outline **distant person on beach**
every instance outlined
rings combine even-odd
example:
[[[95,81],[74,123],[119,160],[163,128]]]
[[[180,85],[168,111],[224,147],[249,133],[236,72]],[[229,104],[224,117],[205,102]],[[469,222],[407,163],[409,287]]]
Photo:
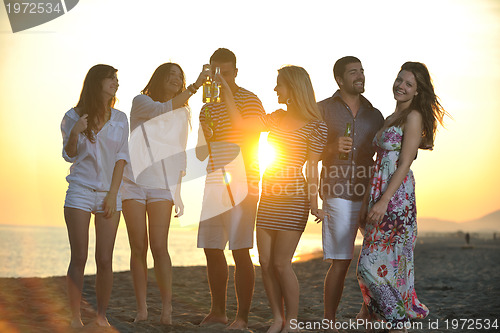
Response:
[[[393,92],[396,103],[396,108],[393,114],[386,118],[383,128],[378,132],[374,141],[377,151],[377,155],[370,190],[365,197],[360,220],[365,229],[364,240],[358,264],[357,275],[363,296],[364,302],[358,318],[372,320],[383,320],[396,328],[390,332],[405,332],[403,325],[408,325],[412,319],[422,319],[428,315],[428,308],[418,300],[414,287],[414,271],[413,250],[416,242],[417,228],[415,192],[415,181],[410,167],[417,155],[418,149],[432,149],[438,122],[442,124],[445,113],[438,100],[427,68],[424,64],[416,62],[406,62],[400,69],[393,86]]]
[[[136,322],[148,319],[147,299],[147,255],[149,242],[154,260],[154,269],[162,300],[162,309],[160,322],[164,324],[172,324],[172,265],[168,250],[168,237],[172,208],[175,203],[176,217],[182,216],[184,208],[180,195],[180,181],[185,174],[186,163],[184,154],[191,113],[187,107],[187,101],[203,83],[204,75],[200,74],[196,82],[186,88],[184,71],[177,63],[164,63],[157,68],[141,93],[133,99],[130,117],[131,142],[129,144],[131,164],[134,165],[134,159],[144,159],[144,156],[149,156],[148,147],[139,146],[132,144],[134,130],[139,131],[140,140],[148,139],[149,145],[177,144],[181,153],[171,156],[159,156],[160,161],[151,165],[137,175],[129,164],[125,169],[123,183],[121,190],[124,217],[126,223],[131,251],[130,268],[133,277],[137,306]],[[167,173],[178,172],[174,185],[167,182]],[[180,138],[169,138],[173,126],[180,130]],[[143,125],[149,121],[147,135]],[[155,128],[155,120],[159,128]],[[153,148],[156,154],[160,153]],[[176,139],[180,142],[174,143]]]
[[[247,119],[240,112],[227,83],[223,81],[223,97],[227,106],[232,126],[243,131],[259,132],[269,131],[268,140],[275,150],[274,162],[267,167],[263,175],[262,192],[257,215],[257,242],[263,282],[273,315],[273,323],[267,333],[290,331],[291,321],[297,319],[299,307],[299,284],[292,266],[292,258],[309,217],[309,210],[320,222],[323,218],[323,211],[319,209],[317,200],[319,176],[318,163],[326,142],[327,128],[318,109],[310,77],[303,68],[295,66],[286,66],[279,69],[276,88],[278,102],[286,105],[287,110],[278,110],[271,114]],[[306,176],[303,175],[303,165],[306,164]]]
[[[375,151],[371,143],[376,133],[383,125],[383,115],[363,96],[365,81],[364,69],[359,59],[350,55],[337,60],[333,69],[334,77],[339,87],[333,96],[318,103],[319,108],[328,127],[328,142],[322,156],[323,166],[321,177],[321,191],[325,216],[322,227],[323,252],[325,262],[330,260],[331,264],[324,281],[324,318],[335,322],[336,313],[344,287],[344,283],[353,255],[355,238],[358,230],[358,220],[363,198],[367,188]],[[349,137],[345,136],[346,125],[349,124],[351,132]]]
[[[69,183],[64,206],[64,213],[71,250],[71,258],[67,274],[68,292],[72,316],[71,327],[82,327],[80,308],[82,294],[84,271],[87,259],[91,213],[95,213],[95,224],[96,238],[95,253],[97,269],[96,281],[97,307],[97,325],[106,327],[110,326],[106,317],[106,311],[110,297],[113,282],[112,261],[114,244],[121,211],[121,199],[118,193],[125,164],[129,161],[127,144],[128,136],[128,122],[125,114],[113,108],[118,87],[117,70],[109,65],[94,65],[86,75],[78,104],[64,115],[61,125],[63,144],[62,154],[65,160],[71,163],[70,172],[66,179]]]
[[[470,242],[470,235],[471,234],[467,233],[465,235],[465,241],[468,246]]]
[[[220,174],[211,169],[220,160],[225,158],[226,151],[217,149],[221,144],[228,143],[238,147],[243,155],[246,179],[239,179],[231,178],[233,183],[243,182],[248,192],[245,199],[224,213],[200,221],[198,233],[198,247],[203,248],[206,257],[208,279],[211,295],[211,306],[210,313],[202,320],[201,325],[217,323],[228,324],[226,313],[226,301],[228,277],[228,267],[223,250],[228,242],[235,262],[235,289],[238,303],[236,317],[228,327],[230,329],[246,329],[248,322],[248,316],[253,295],[255,274],[249,251],[253,246],[253,235],[259,190],[258,186],[260,178],[258,163],[256,159],[260,133],[256,131],[242,131],[231,124],[229,118],[226,104],[210,102],[204,105],[199,117],[202,133],[211,148],[208,165],[208,172],[205,188],[206,192],[211,181],[218,181],[213,177]],[[215,73],[216,68],[220,68],[220,73],[227,83],[242,115],[246,120],[265,115],[261,102],[256,95],[236,84],[235,79],[237,75],[236,58],[233,52],[223,47],[214,52],[210,59],[211,71]],[[206,146],[197,146],[196,151],[197,157],[201,160],[205,160],[209,152]],[[220,200],[221,196],[228,193],[215,193],[212,200]],[[204,206],[211,203],[204,202]]]

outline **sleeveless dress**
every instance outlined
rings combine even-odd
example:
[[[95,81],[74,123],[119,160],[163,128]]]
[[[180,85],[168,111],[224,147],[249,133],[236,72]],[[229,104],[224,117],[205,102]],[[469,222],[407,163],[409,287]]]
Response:
[[[410,169],[403,182],[391,199],[382,221],[375,224],[367,224],[362,248],[357,269],[357,275],[364,301],[370,312],[378,319],[390,322],[394,325],[407,322],[411,319],[417,318],[421,319],[427,317],[429,310],[418,300],[414,287],[414,267],[413,254],[417,233],[416,209],[415,200],[415,184],[413,173]],[[403,130],[399,127],[393,126],[384,130],[379,137],[374,137],[374,142],[377,152],[377,158],[371,183],[368,210],[378,201],[386,190],[390,180],[397,167],[403,139]]]
[[[285,230],[304,231],[309,214],[310,205],[305,178],[303,174],[303,168],[309,152],[321,154],[326,144],[327,134],[327,127],[324,121],[311,121],[300,128],[293,131],[285,131],[280,128],[279,121],[285,115],[285,111],[279,110],[261,118],[267,130],[269,130],[268,141],[275,151],[274,161],[266,168],[262,180],[262,192],[257,214],[257,228],[262,228],[276,230]]]

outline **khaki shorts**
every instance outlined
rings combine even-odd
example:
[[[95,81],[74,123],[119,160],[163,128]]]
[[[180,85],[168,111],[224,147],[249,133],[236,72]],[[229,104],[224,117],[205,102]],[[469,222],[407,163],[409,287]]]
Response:
[[[254,229],[258,198],[258,195],[248,195],[244,200],[233,208],[217,216],[201,221],[199,225],[197,248],[218,249],[224,250],[229,241],[229,250],[233,250],[244,249],[253,247]]]

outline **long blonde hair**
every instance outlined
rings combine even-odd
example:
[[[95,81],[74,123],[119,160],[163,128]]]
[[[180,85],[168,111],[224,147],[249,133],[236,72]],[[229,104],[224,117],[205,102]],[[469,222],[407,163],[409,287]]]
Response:
[[[322,120],[322,116],[317,105],[313,88],[309,75],[305,69],[297,66],[288,65],[282,67],[278,70],[279,76],[290,90],[290,99],[296,106],[301,115],[308,120]]]

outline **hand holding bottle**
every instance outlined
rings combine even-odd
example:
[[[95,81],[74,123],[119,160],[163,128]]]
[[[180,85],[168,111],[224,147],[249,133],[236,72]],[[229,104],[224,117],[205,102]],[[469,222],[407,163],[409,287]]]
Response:
[[[204,83],[207,77],[210,78],[211,76],[210,65],[206,64],[205,64],[197,79],[195,82],[195,84],[197,87],[201,87]]]
[[[348,160],[348,154],[351,152],[352,148],[353,141],[351,137],[351,124],[347,122],[345,132],[343,137],[339,137],[338,143],[339,157],[340,160]]]
[[[338,138],[338,149],[339,153],[350,153],[352,149],[353,140],[349,137],[344,137],[344,136]]]

